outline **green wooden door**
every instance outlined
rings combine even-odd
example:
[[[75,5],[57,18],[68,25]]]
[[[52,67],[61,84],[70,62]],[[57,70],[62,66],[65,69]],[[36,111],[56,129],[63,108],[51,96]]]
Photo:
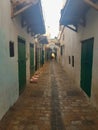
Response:
[[[35,70],[34,63],[34,44],[30,44],[30,77],[34,74]]]
[[[18,40],[18,69],[19,73],[18,71],[19,75],[19,92],[21,93],[24,88],[25,88],[26,84],[26,51],[25,40],[24,40],[19,37]]]
[[[40,48],[37,48],[37,69],[41,68],[40,67]]]
[[[40,48],[37,48],[36,46],[35,55],[35,70],[38,70],[40,67]]]
[[[45,58],[44,60],[44,53],[45,55],[44,50],[42,50],[42,65],[43,65],[45,61],[44,62]]]
[[[94,38],[90,39],[89,39],[82,42],[81,58],[81,87],[90,98],[91,95],[91,89],[92,75],[92,70],[93,56],[93,48]]]
[[[45,61],[47,61],[47,49],[45,49]]]
[[[42,65],[42,48],[40,48],[40,68]]]

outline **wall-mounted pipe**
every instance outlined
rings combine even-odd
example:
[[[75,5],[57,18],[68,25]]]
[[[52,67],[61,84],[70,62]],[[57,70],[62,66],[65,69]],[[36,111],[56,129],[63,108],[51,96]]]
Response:
[[[84,0],[84,2],[85,2],[98,11],[98,5],[90,0]]]

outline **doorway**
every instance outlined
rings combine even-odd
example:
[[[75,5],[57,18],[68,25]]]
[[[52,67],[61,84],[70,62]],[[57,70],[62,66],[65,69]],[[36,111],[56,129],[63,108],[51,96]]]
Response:
[[[90,38],[92,39],[89,39],[82,41],[81,50],[81,84],[80,82],[81,86],[81,87],[88,96],[91,97],[91,89],[92,75],[92,70],[93,56],[93,50],[94,38]]]
[[[31,44],[30,42],[30,77],[34,74],[35,70],[34,63],[34,44]]]
[[[19,81],[19,93],[21,93],[24,89],[26,85],[26,44],[25,40],[20,37],[18,37],[18,67]]]

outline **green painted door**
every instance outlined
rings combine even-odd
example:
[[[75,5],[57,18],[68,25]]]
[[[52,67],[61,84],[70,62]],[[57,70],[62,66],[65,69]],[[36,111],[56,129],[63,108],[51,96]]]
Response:
[[[45,61],[44,62],[45,58],[44,60],[44,53],[45,55],[44,50],[42,50],[42,65],[43,65]]]
[[[42,65],[42,48],[40,48],[40,68]]]
[[[91,94],[91,89],[92,75],[92,70],[93,56],[93,48],[94,38],[93,38],[86,40],[82,42],[82,45],[81,50],[82,48],[81,53],[81,87],[90,98]]]
[[[40,67],[40,48],[37,48],[36,46],[35,55],[35,70],[38,70]]]
[[[19,78],[19,92],[21,93],[24,89],[26,85],[26,51],[25,40],[21,39],[23,38],[18,37],[18,64]]]
[[[47,61],[47,49],[45,49],[45,61]]]
[[[40,67],[40,48],[37,48],[37,69],[41,68]]]
[[[34,63],[34,44],[30,44],[30,77],[34,74],[35,70]]]

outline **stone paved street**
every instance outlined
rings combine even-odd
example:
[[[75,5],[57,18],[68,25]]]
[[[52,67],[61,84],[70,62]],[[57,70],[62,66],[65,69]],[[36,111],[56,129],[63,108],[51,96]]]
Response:
[[[73,84],[64,71],[61,66],[56,63],[52,61],[52,62],[48,63],[47,62],[41,70],[42,71],[37,83],[35,84],[33,83],[27,86],[25,90],[20,97],[15,105],[11,108],[10,109],[1,121],[0,124],[0,130],[98,130],[98,111],[93,107],[92,107],[82,91],[74,85]]]

